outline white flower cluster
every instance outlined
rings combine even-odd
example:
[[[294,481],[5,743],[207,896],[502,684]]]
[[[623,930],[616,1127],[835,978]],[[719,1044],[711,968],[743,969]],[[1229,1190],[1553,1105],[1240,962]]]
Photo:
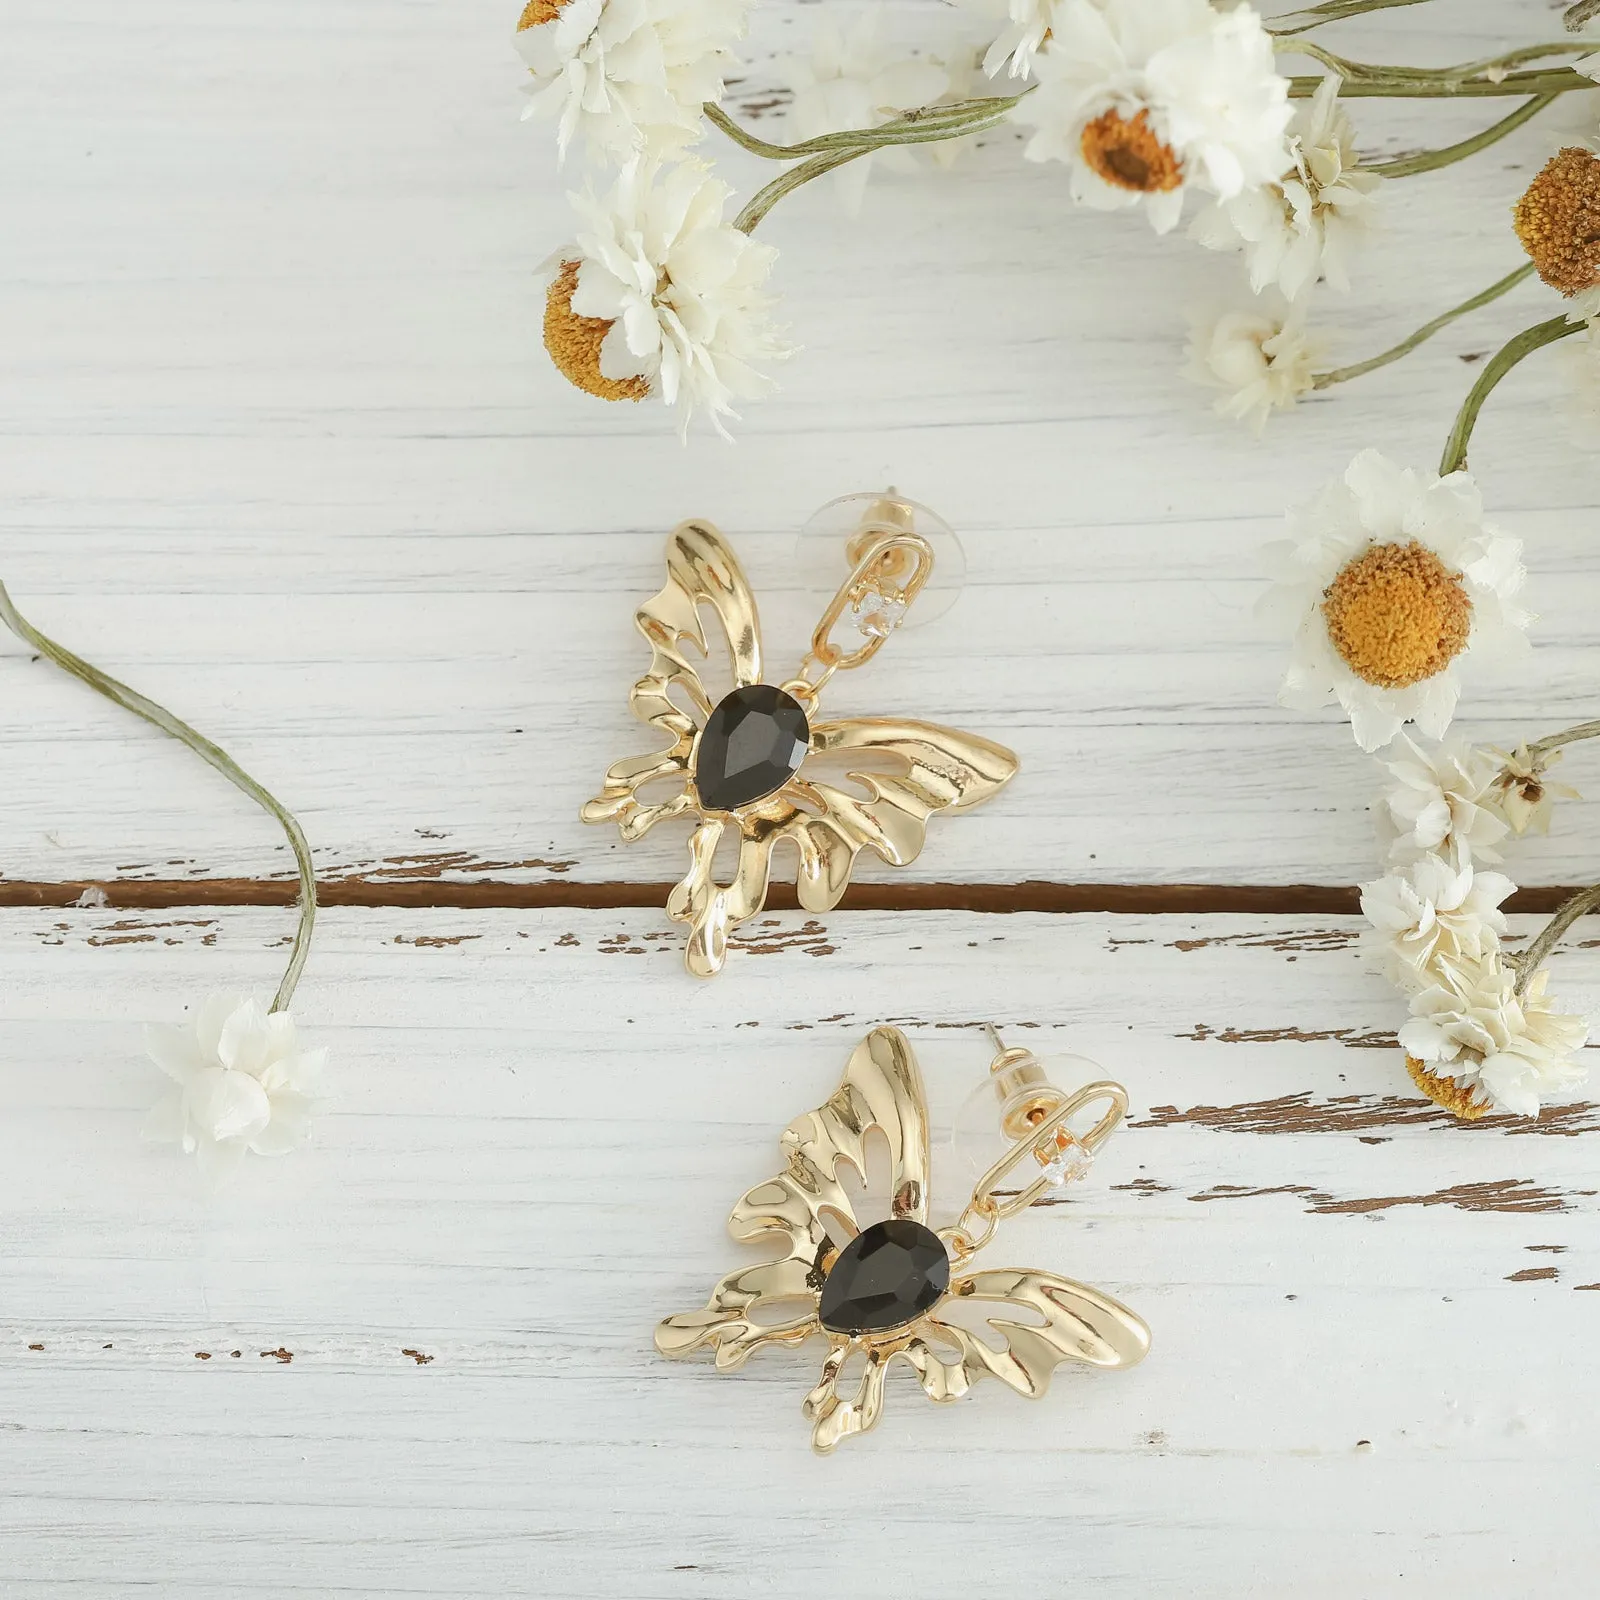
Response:
[[[1425,747],[1400,735],[1383,762],[1394,784],[1383,796],[1380,818],[1390,837],[1389,874],[1362,887],[1361,909],[1373,926],[1385,974],[1409,997],[1410,1019],[1398,1033],[1414,1077],[1437,1098],[1468,1117],[1492,1108],[1533,1117],[1545,1103],[1570,1095],[1588,1076],[1577,1055],[1588,1038],[1585,1018],[1558,1013],[1546,995],[1547,972],[1539,970],[1519,990],[1517,969],[1501,950],[1506,924],[1501,905],[1516,887],[1508,877],[1480,865],[1500,862],[1499,844],[1547,816],[1548,797],[1538,775],[1542,764],[1471,746],[1462,740]]]
[[[621,168],[612,184],[597,195],[593,187],[570,197],[581,223],[575,239],[553,256],[544,318],[546,347],[557,369],[581,390],[609,400],[658,399],[678,410],[684,432],[697,414],[705,414],[720,432],[736,398],[762,393],[772,385],[762,366],[790,354],[765,285],[777,252],[755,244],[723,217],[730,190],[684,152],[705,132],[704,107],[721,100],[735,45],[745,32],[748,0],[530,0],[520,18],[515,41],[532,77],[530,110],[556,118],[561,157],[578,143],[593,166]]]
[[[1227,313],[1200,322],[1190,344],[1189,376],[1224,391],[1215,406],[1218,414],[1247,422],[1258,435],[1272,410],[1289,408],[1314,388],[1312,363],[1322,355],[1322,344],[1307,329],[1307,300],[1318,283],[1343,291],[1349,288],[1349,261],[1371,233],[1376,219],[1379,175],[1360,167],[1352,142],[1352,128],[1339,100],[1340,81],[1330,77],[1295,114],[1289,128],[1290,164],[1274,181],[1249,187],[1231,198],[1217,200],[1194,220],[1191,236],[1210,249],[1243,251],[1252,292],[1267,299],[1254,313]]]
[[[309,1137],[311,1118],[321,1097],[326,1050],[302,1050],[293,1018],[285,1011],[268,1012],[254,998],[218,993],[203,1002],[187,1026],[152,1026],[146,1030],[146,1048],[152,1060],[173,1080],[174,1088],[149,1112],[143,1135],[153,1141],[178,1143],[184,1152],[195,1156],[205,1178],[214,1182],[226,1177],[248,1154],[281,1155],[300,1147]]]
[[[1254,290],[1276,294],[1285,305],[1219,318],[1195,333],[1190,371],[1220,393],[1217,410],[1256,426],[1311,388],[1316,346],[1297,307],[1314,282],[1344,283],[1347,259],[1368,222],[1376,176],[1358,167],[1334,79],[1297,114],[1275,63],[1273,40],[1252,6],[1199,0],[967,0],[986,32],[934,59],[897,59],[880,41],[878,10],[867,10],[849,30],[821,21],[809,57],[791,65],[787,133],[794,145],[850,130],[870,130],[909,112],[994,103],[1027,129],[1026,158],[1066,164],[1072,198],[1091,209],[1140,209],[1159,233],[1174,229],[1192,192],[1207,202],[1193,232],[1208,247],[1243,251]],[[546,345],[558,369],[583,390],[611,401],[659,398],[689,418],[704,412],[721,431],[734,399],[771,387],[766,368],[791,351],[763,288],[775,256],[742,247],[721,211],[728,192],[685,154],[706,129],[706,108],[721,102],[749,0],[528,0],[516,40],[531,77],[531,108],[555,119],[562,156],[574,147],[623,175],[605,197],[573,196],[587,229],[555,257],[545,316]],[[631,228],[639,215],[676,206],[701,218],[695,251],[672,262]],[[839,164],[831,174],[849,210],[858,209],[873,166],[908,166],[911,147],[887,143]],[[628,272],[620,275],[616,247],[594,253],[596,240],[625,240]],[[928,146],[946,164],[966,141],[951,138]],[[680,230],[655,227],[657,245]]]
[[[1275,63],[1272,38],[1251,6],[1206,0],[1005,0],[1002,26],[984,54],[985,70],[1035,84],[1014,117],[1033,132],[1025,151],[1030,160],[1068,163],[1074,199],[1097,209],[1141,208],[1158,233],[1176,227],[1191,191],[1208,202],[1191,223],[1191,236],[1209,249],[1242,252],[1251,289],[1265,304],[1198,317],[1189,348],[1188,376],[1220,392],[1215,410],[1260,431],[1271,411],[1290,406],[1310,391],[1320,344],[1306,329],[1304,302],[1316,283],[1347,289],[1349,261],[1372,227],[1379,175],[1360,166],[1336,77],[1326,78],[1314,97],[1295,110]],[[997,0],[971,0],[988,9]]]

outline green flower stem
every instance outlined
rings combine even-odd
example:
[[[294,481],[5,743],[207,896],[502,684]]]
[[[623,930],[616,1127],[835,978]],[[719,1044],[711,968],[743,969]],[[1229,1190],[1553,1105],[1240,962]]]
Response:
[[[1025,90],[1015,96],[989,97],[918,108],[875,127],[839,131],[791,145],[774,144],[746,131],[715,103],[708,102],[702,109],[708,120],[747,151],[772,160],[795,160],[848,150],[863,151],[910,143],[936,142],[995,125],[1032,90]]]
[[[1484,402],[1501,380],[1526,357],[1544,346],[1583,331],[1587,324],[1572,322],[1563,314],[1528,328],[1508,341],[1489,361],[1463,403],[1446,442],[1439,469],[1441,476],[1465,468],[1471,435]]]
[[[300,885],[300,920],[287,967],[271,1007],[273,1013],[287,1009],[308,957],[317,907],[316,884],[310,850],[299,823],[283,804],[235,763],[225,751],[163,707],[91,665],[36,629],[17,611],[5,587],[0,582],[0,619],[22,640],[101,695],[183,743],[271,815],[281,825],[296,859]]]
[[[1512,68],[1562,55],[1582,56],[1600,47],[1595,41],[1569,40],[1523,46],[1498,55],[1438,68],[1355,62],[1308,41],[1281,44],[1278,48],[1286,53],[1308,55],[1350,83],[1429,83],[1455,85],[1481,79],[1492,83],[1496,77],[1507,78]]]
[[[1323,3],[1285,14],[1267,26],[1267,31],[1277,37],[1285,38],[1310,31],[1329,23],[1376,11],[1424,3],[1428,0],[1323,0]],[[1289,26],[1297,18],[1308,19]]]
[[[1343,76],[1346,71],[1366,75],[1346,78],[1340,92],[1342,98],[1400,97],[1405,98],[1462,98],[1528,96],[1590,90],[1598,86],[1594,80],[1569,68],[1510,73],[1501,79],[1426,74],[1414,69],[1374,68],[1355,63],[1342,63],[1331,68]],[[1289,77],[1289,97],[1295,99],[1312,98],[1324,80],[1320,74]]]
[[[873,130],[855,130],[854,134],[879,134],[894,129],[894,137],[832,145],[787,170],[756,193],[735,219],[732,226],[750,235],[779,200],[810,181],[884,146],[939,142],[1002,126],[1014,100],[995,101],[1007,109],[1002,113],[953,125],[897,127],[892,123]],[[823,139],[837,140],[846,136],[828,135]]]
[[[1442,314],[1420,328],[1398,344],[1378,355],[1353,365],[1318,374],[1313,378],[1313,387],[1318,390],[1357,378],[1399,360],[1459,318],[1498,299],[1534,273],[1534,263],[1528,262],[1477,295]]]
[[[1509,958],[1509,964],[1516,970],[1515,990],[1518,995],[1523,994],[1531,980],[1566,932],[1577,920],[1600,907],[1600,884],[1574,893],[1560,908],[1530,946],[1523,952]]]
[[[1400,178],[1440,169],[1470,157],[1491,146],[1528,122],[1558,98],[1557,94],[1548,93],[1531,97],[1525,104],[1479,133],[1452,145],[1385,162],[1365,164],[1365,170],[1377,173],[1386,178]]]

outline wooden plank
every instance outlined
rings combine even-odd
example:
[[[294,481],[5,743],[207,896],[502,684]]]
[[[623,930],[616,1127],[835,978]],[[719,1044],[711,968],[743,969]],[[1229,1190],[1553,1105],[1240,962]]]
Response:
[[[1596,1465],[1592,1348],[1600,1278],[1589,1105],[1543,1121],[1457,1128],[1410,1096],[1390,1041],[1399,1003],[1365,968],[1351,919],[851,915],[768,918],[713,986],[694,986],[679,970],[674,932],[645,912],[329,912],[296,1012],[335,1057],[337,1099],[310,1154],[248,1169],[237,1188],[208,1203],[178,1159],[135,1138],[159,1076],[138,1058],[136,1028],[216,986],[269,986],[288,928],[283,913],[12,912],[0,920],[0,1585],[8,1595],[112,1594],[136,1582],[178,1595],[386,1594],[718,1597],[809,1588],[862,1600],[891,1586],[943,1599],[986,1588],[1096,1583],[1109,1595],[1539,1594],[1588,1569],[1600,1552],[1583,1497]],[[1155,1350],[1133,1374],[1065,1380],[1038,1406],[990,1393],[944,1411],[896,1381],[879,1432],[815,1463],[797,1407],[817,1365],[812,1352],[776,1352],[735,1377],[658,1361],[648,1345],[653,1319],[696,1298],[739,1254],[720,1229],[735,1194],[771,1168],[781,1125],[826,1094],[859,1033],[885,1019],[907,1028],[924,1063],[936,1124],[944,1124],[989,1055],[976,1023],[991,1018],[1037,1050],[1089,1054],[1129,1084],[1132,1122],[1069,1201],[1009,1223],[1003,1250],[1101,1283],[1149,1317]],[[1593,1002],[1600,962],[1587,948],[1558,959],[1555,985],[1575,1005]],[[952,1199],[948,1151],[935,1146],[935,1203]]]
[[[681,837],[622,847],[575,816],[608,761],[636,744],[624,697],[640,659],[629,611],[657,583],[661,532],[684,514],[710,514],[737,536],[763,598],[775,660],[797,649],[821,598],[795,586],[791,532],[825,498],[892,479],[941,508],[967,535],[973,575],[960,607],[836,690],[841,710],[914,710],[1008,738],[1024,756],[1024,776],[996,805],[936,830],[909,878],[938,881],[1347,883],[1370,873],[1370,769],[1333,719],[1303,720],[1272,705],[1286,647],[1251,619],[1260,545],[1294,504],[1366,444],[1431,463],[1477,357],[1550,306],[1534,285],[1359,388],[1319,397],[1256,444],[1216,423],[1177,374],[1186,300],[1234,294],[1237,265],[1125,219],[1067,211],[1057,172],[1024,167],[1001,139],[946,176],[883,181],[860,222],[809,194],[772,219],[787,309],[805,346],[773,403],[751,409],[737,449],[700,439],[684,450],[654,412],[613,413],[568,392],[542,359],[531,269],[568,225],[543,131],[518,127],[506,7],[340,4],[210,7],[165,0],[156,12],[26,5],[10,39],[0,141],[30,156],[0,175],[12,239],[0,270],[7,362],[0,388],[0,573],[37,620],[208,728],[301,810],[330,877],[660,880],[680,866]],[[12,880],[284,876],[272,833],[176,752],[17,657],[0,649],[0,736],[27,776],[0,786],[0,872]],[[1463,730],[1502,743],[1594,713],[1593,475],[1552,420],[1563,391],[1545,363],[1527,368],[1490,407],[1474,459],[1498,517],[1526,538],[1541,625],[1533,664],[1474,673]],[[1517,255],[1500,218],[1550,138],[1536,126],[1481,161],[1405,183],[1355,299],[1319,305],[1344,357],[1369,353],[1501,274]],[[1405,14],[1339,36],[1376,54],[1468,55],[1549,24],[1545,5],[1479,0],[1454,6],[1447,37]],[[1356,112],[1373,148],[1391,154],[1477,126],[1482,109],[1362,106]],[[1588,806],[1520,858],[1530,882],[1587,878]],[[765,97],[796,13],[759,10],[747,101]],[[897,7],[895,27],[928,37],[930,7]]]

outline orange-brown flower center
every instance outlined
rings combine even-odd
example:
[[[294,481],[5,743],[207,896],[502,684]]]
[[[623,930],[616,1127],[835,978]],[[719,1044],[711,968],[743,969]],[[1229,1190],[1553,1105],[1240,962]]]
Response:
[[[1116,187],[1140,193],[1167,192],[1178,188],[1183,180],[1182,166],[1177,154],[1157,137],[1150,123],[1148,110],[1141,110],[1131,119],[1124,119],[1115,109],[1106,111],[1085,126],[1079,143],[1084,160],[1102,179]]]
[[[560,14],[569,0],[527,0],[517,24],[517,31],[520,32],[555,20]]]
[[[1580,147],[1564,148],[1546,164],[1517,203],[1513,212],[1515,232],[1544,282],[1568,297],[1596,286],[1600,279],[1600,158]]]
[[[1426,1064],[1408,1054],[1406,1058],[1407,1071],[1417,1088],[1427,1097],[1463,1120],[1476,1120],[1484,1116],[1489,1107],[1487,1102],[1479,1098],[1475,1090],[1459,1083],[1454,1079],[1433,1073]]]
[[[1351,670],[1366,682],[1384,688],[1406,687],[1436,675],[1467,645],[1471,623],[1471,602],[1458,573],[1451,572],[1434,552],[1416,541],[1405,544],[1377,544],[1344,566],[1324,592],[1322,609],[1331,642]]]
[[[572,310],[572,299],[577,287],[580,262],[575,260],[564,262],[548,292],[543,324],[544,344],[555,366],[577,389],[609,401],[644,400],[651,392],[649,380],[639,375],[620,379],[607,378],[601,371],[601,346],[614,321],[578,315]]]

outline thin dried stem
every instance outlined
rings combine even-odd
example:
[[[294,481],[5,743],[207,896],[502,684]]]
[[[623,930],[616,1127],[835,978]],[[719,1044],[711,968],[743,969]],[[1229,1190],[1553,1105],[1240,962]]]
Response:
[[[0,618],[12,632],[74,678],[187,746],[273,817],[283,829],[296,859],[300,883],[299,921],[288,965],[270,1010],[277,1012],[287,1009],[308,957],[317,908],[316,885],[310,850],[298,821],[279,800],[235,763],[225,751],[162,706],[82,659],[35,628],[17,611],[4,584],[0,582]]]
[[[1508,959],[1517,973],[1515,988],[1517,994],[1523,994],[1532,978],[1573,923],[1600,907],[1600,883],[1576,893],[1565,902],[1526,951]]]
[[[1549,344],[1583,331],[1586,324],[1572,322],[1563,314],[1536,325],[1513,337],[1489,360],[1460,409],[1444,448],[1439,470],[1442,477],[1466,467],[1471,436],[1482,407],[1488,396],[1505,376],[1527,356]]]
[[[1449,146],[1385,162],[1364,164],[1366,169],[1392,179],[1438,170],[1470,157],[1493,145],[1528,122],[1557,99],[1557,95],[1548,93],[1531,97],[1525,104],[1479,133]]]
[[[1323,0],[1323,3],[1285,14],[1267,25],[1267,31],[1277,37],[1291,37],[1340,20],[1376,11],[1424,3],[1428,0]],[[1298,22],[1294,19],[1310,19]]]
[[[1400,98],[1465,98],[1525,96],[1594,90],[1596,81],[1568,67],[1509,73],[1503,77],[1473,76],[1463,78],[1451,75],[1456,69],[1444,69],[1442,75],[1417,69],[1375,68],[1363,63],[1346,62],[1308,46],[1296,45],[1296,49],[1318,56],[1333,71],[1347,77],[1340,91],[1341,98],[1395,97]],[[1299,75],[1288,78],[1290,99],[1312,98],[1325,79],[1320,75]],[[1348,73],[1366,74],[1349,78]]]
[[[976,125],[990,126],[1005,117],[1032,89],[1011,96],[987,97],[918,108],[873,127],[838,131],[786,146],[766,141],[744,129],[716,104],[708,102],[703,108],[707,120],[749,152],[771,160],[796,160],[848,150],[862,151],[909,143],[934,142],[974,131]]]
[[[1527,747],[1530,757],[1537,761],[1544,756],[1566,745],[1600,736],[1600,721],[1588,721],[1574,726],[1538,740]]]
[[[781,174],[755,194],[735,219],[732,226],[750,235],[779,200],[810,181],[885,146],[940,142],[1001,126],[1015,99],[996,100],[1006,110],[985,120],[973,120],[950,125],[940,124],[887,124],[872,130],[854,130],[851,144],[834,144]],[[859,136],[880,134],[892,129],[893,137],[862,141]],[[827,135],[823,138],[840,141],[842,135]]]
[[[1502,297],[1534,272],[1534,265],[1529,261],[1477,295],[1440,315],[1388,350],[1358,363],[1316,375],[1312,386],[1318,390],[1357,378],[1399,360],[1459,318]]]

